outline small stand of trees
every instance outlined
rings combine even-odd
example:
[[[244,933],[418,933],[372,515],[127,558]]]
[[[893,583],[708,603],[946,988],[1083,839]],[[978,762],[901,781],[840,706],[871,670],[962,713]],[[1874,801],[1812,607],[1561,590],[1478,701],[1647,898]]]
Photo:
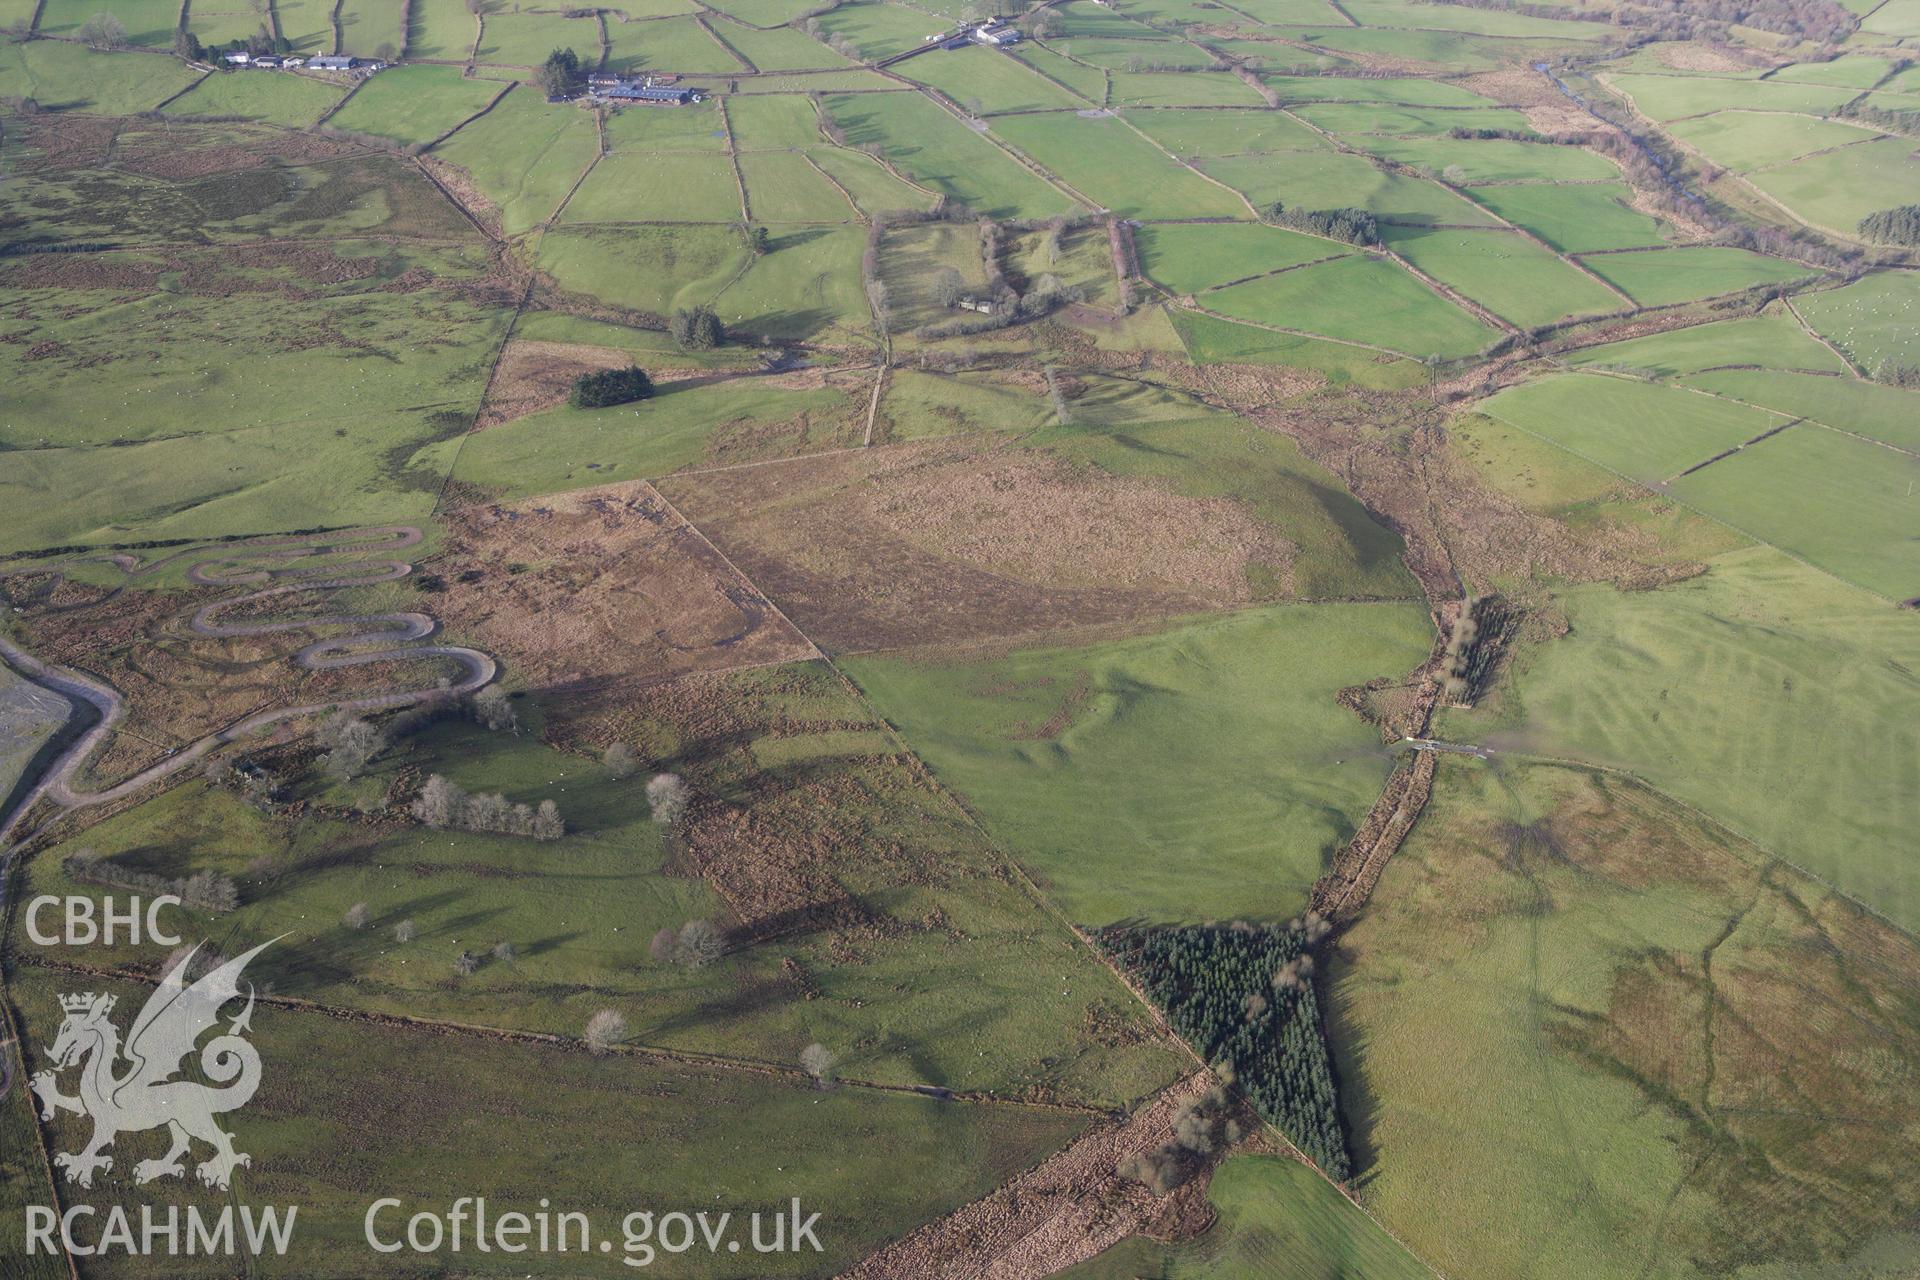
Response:
[[[1139,1153],[1120,1162],[1115,1171],[1163,1196],[1187,1182],[1211,1157],[1238,1143],[1244,1131],[1239,1119],[1233,1115],[1234,1105],[1230,1090],[1232,1075],[1230,1067],[1223,1065],[1215,1070],[1221,1080],[1200,1096],[1186,1100],[1172,1115],[1172,1138],[1153,1151]]]
[[[170,878],[117,865],[90,849],[82,849],[62,859],[61,870],[68,878],[77,882],[130,890],[151,896],[170,895],[178,896],[185,905],[200,910],[219,913],[235,910],[240,903],[237,888],[232,878],[209,871],[200,871],[182,878]]]
[[[498,794],[468,793],[451,781],[437,774],[429,777],[409,811],[419,822],[436,829],[453,829],[529,836],[542,841],[555,840],[565,833],[564,822],[553,800],[543,800],[537,808],[523,804],[515,804]]]
[[[1258,1113],[1280,1129],[1332,1179],[1344,1182],[1352,1173],[1336,1096],[1329,1055],[1309,968],[1301,963],[1315,933],[1324,933],[1317,919],[1281,928],[1244,924],[1157,928],[1115,927],[1104,932],[1098,941],[1166,1012],[1173,1028],[1209,1061],[1225,1064]]]
[[[650,943],[649,954],[658,963],[679,965],[690,968],[700,968],[720,958],[726,951],[726,937],[718,927],[703,919],[688,920],[678,931],[666,926],[656,932]]]
[[[1920,205],[1908,204],[1872,213],[1859,221],[1858,228],[1864,238],[1877,242],[1911,247],[1920,246]]]
[[[723,344],[726,339],[725,327],[710,307],[702,306],[675,311],[669,321],[669,333],[678,346],[685,350],[708,350]]]
[[[585,73],[576,52],[570,48],[553,50],[538,71],[536,77],[539,87],[550,97],[569,97],[585,85]]]
[[[1377,219],[1373,213],[1360,208],[1340,208],[1324,210],[1304,210],[1290,209],[1277,201],[1268,209],[1267,220],[1277,225],[1358,245],[1374,245],[1380,243]]]
[[[569,404],[574,408],[592,409],[634,402],[651,396],[654,388],[650,377],[636,365],[622,369],[603,370],[583,374],[575,379],[569,398]]]

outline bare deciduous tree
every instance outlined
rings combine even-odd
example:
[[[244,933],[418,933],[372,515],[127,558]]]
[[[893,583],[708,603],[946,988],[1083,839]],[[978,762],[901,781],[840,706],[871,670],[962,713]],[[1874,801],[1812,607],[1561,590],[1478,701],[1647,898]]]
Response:
[[[509,730],[518,733],[517,715],[506,692],[497,685],[489,685],[474,693],[471,702],[474,717],[490,731]]]
[[[615,1010],[604,1009],[595,1013],[587,1022],[584,1038],[590,1050],[597,1054],[604,1053],[618,1042],[626,1038],[628,1030],[625,1018]]]
[[[683,779],[675,773],[657,774],[649,783],[646,792],[653,821],[663,826],[677,826],[685,815],[690,798],[690,791]]]
[[[343,921],[346,926],[353,929],[362,929],[370,922],[371,914],[369,905],[365,902],[357,902],[349,907],[343,917]]]
[[[824,1090],[832,1087],[834,1082],[835,1055],[821,1044],[816,1042],[808,1045],[800,1054],[800,1066],[813,1080],[817,1087]]]
[[[440,829],[452,825],[462,817],[465,809],[466,795],[458,786],[442,776],[436,774],[430,776],[411,807],[412,816],[431,828]]]
[[[454,966],[457,974],[461,976],[471,976],[479,968],[480,958],[469,950],[462,950],[455,959]]]
[[[410,917],[398,923],[395,927],[394,934],[396,941],[403,944],[412,942],[418,935],[418,927]]]
[[[676,958],[689,967],[701,967],[719,958],[725,952],[725,940],[720,930],[706,919],[687,920],[676,937]]]
[[[537,840],[548,841],[560,838],[565,833],[565,824],[554,801],[548,799],[541,801],[533,816],[531,833]]]
[[[616,780],[624,780],[633,774],[637,767],[637,760],[633,749],[625,743],[614,743],[606,749],[603,755],[603,764],[609,776]]]
[[[505,963],[511,963],[517,959],[517,950],[512,942],[504,940],[495,944],[492,950],[492,954],[495,960]]]

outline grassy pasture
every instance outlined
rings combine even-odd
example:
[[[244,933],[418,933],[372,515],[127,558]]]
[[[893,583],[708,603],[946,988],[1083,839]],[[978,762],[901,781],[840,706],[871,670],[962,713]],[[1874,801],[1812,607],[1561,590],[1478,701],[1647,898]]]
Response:
[[[857,216],[855,208],[832,182],[813,167],[803,153],[771,152],[739,156],[740,168],[747,186],[749,205],[755,222],[850,222]]]
[[[1199,1277],[1287,1276],[1307,1280],[1333,1280],[1345,1276],[1364,1276],[1371,1280],[1430,1280],[1431,1273],[1317,1173],[1289,1158],[1260,1155],[1232,1156],[1213,1173],[1207,1197],[1219,1216],[1199,1238],[1173,1246],[1136,1235],[1083,1264],[1060,1273],[1061,1280],[1129,1280],[1146,1275],[1168,1280],[1195,1280]]]
[[[1447,357],[1473,353],[1493,340],[1495,332],[1437,295],[1391,262],[1371,256],[1354,255],[1234,286],[1208,295],[1207,307],[1230,316],[1351,341],[1376,344],[1420,359],[1432,353]]]
[[[328,123],[338,128],[372,134],[409,144],[427,142],[444,135],[481,110],[507,86],[501,81],[464,78],[457,66],[409,65],[382,71],[365,83]]]
[[[597,22],[586,18],[569,18],[560,12],[510,11],[507,4],[496,2],[488,6],[483,16],[483,27],[474,52],[475,61],[483,64],[512,67],[538,67],[554,49],[573,48],[589,66],[597,60],[600,41]]]
[[[926,35],[942,30],[948,25],[941,18],[899,4],[864,1],[845,5],[819,16],[820,26],[827,37],[844,36],[865,60],[874,60],[921,45]]]
[[[853,146],[880,143],[888,159],[916,182],[967,204],[980,212],[997,217],[1044,217],[1071,211],[1074,202],[931,101],[918,94],[858,95],[836,95],[826,99],[826,107]]]
[[[575,193],[562,216],[563,223],[630,222],[739,222],[743,216],[738,186],[731,163],[724,155],[618,152],[604,156]]]
[[[761,71],[783,71],[847,67],[848,60],[818,41],[797,30],[785,26],[768,29],[711,19],[710,27],[734,52]]]
[[[1916,305],[1920,303],[1920,276],[1912,271],[1878,271],[1844,288],[1809,294],[1794,301],[1799,311],[1820,333],[1866,369],[1876,370],[1888,361],[1913,363],[1920,359],[1920,343],[1916,343],[1913,319]]]
[[[1915,1053],[1910,940],[1659,794],[1620,778],[1512,761],[1498,771],[1447,760],[1423,819],[1388,866],[1363,919],[1342,939],[1327,1009],[1350,1115],[1363,1114],[1357,1142],[1375,1153],[1363,1199],[1387,1228],[1446,1274],[1541,1280],[1651,1275],[1669,1278],[1843,1274],[1862,1245],[1897,1275],[1912,1246],[1891,1233],[1890,1212],[1913,1197],[1907,1163],[1879,1158],[1913,1101],[1899,1083]],[[1665,591],[1615,599],[1654,605]]]
[[[1661,123],[1732,109],[1813,113],[1832,112],[1856,93],[1848,88],[1773,81],[1735,80],[1678,75],[1617,74],[1605,76],[1603,82],[1626,97],[1641,114]]]
[[[1736,292],[1757,285],[1800,280],[1814,274],[1813,268],[1731,247],[1691,246],[1592,255],[1583,259],[1587,266],[1645,306],[1660,306]]]
[[[723,0],[710,6],[752,26],[766,28],[778,27],[816,7],[811,0]]]
[[[828,148],[810,153],[812,159],[850,194],[863,214],[871,215],[880,212],[901,209],[923,210],[931,207],[936,197],[916,188],[886,169],[878,160],[857,152]]]
[[[398,58],[405,49],[408,35],[404,7],[394,5],[388,0],[341,0],[337,12],[340,40],[339,53],[362,57]]]
[[[890,373],[880,409],[891,440],[932,438],[966,432],[1039,429],[1053,420],[1053,410],[1045,398],[976,374],[939,375],[903,367]]]
[[[1575,758],[1627,770],[1858,898],[1910,930],[1920,915],[1902,834],[1915,821],[1916,787],[1912,671],[1920,659],[1910,618],[1885,602],[1763,546],[1720,555],[1705,576],[1653,592],[1621,593],[1607,586],[1578,586],[1561,593],[1573,632],[1529,655],[1495,701],[1468,716],[1449,712],[1441,727],[1451,735]]]
[[[1420,3],[1414,0],[1342,0],[1342,7],[1363,27],[1379,29],[1403,28],[1421,31],[1451,31],[1467,34],[1501,37],[1547,38],[1579,42],[1597,41],[1607,37],[1606,25],[1544,18],[1502,10],[1470,9],[1458,6]]]
[[[319,79],[281,73],[243,72],[208,76],[187,93],[169,103],[165,109],[171,115],[237,116],[296,129],[311,124],[346,93],[343,88]]]
[[[994,49],[974,46],[956,51],[936,51],[900,64],[900,73],[910,80],[932,87],[973,114],[1084,108],[1088,103],[1014,59]]]
[[[810,100],[799,95],[743,95],[728,100],[725,106],[727,122],[736,149],[742,151],[824,148],[826,143],[819,129],[819,118]]]
[[[465,126],[434,151],[437,156],[466,170],[482,193],[501,211],[502,230],[514,236],[538,225],[553,215],[576,181],[600,152],[593,118],[569,105],[548,105],[536,91],[522,85],[514,89],[489,112]]]
[[[1596,366],[1632,370],[1667,377],[1727,366],[1756,366],[1762,368],[1846,373],[1846,367],[1828,348],[1811,337],[1783,310],[1775,309],[1761,315],[1689,327],[1630,340],[1573,350],[1558,358],[1575,367]],[[1816,386],[1837,388],[1833,381],[1822,378]]]
[[[1808,223],[1848,235],[1856,234],[1858,221],[1870,213],[1914,202],[1916,191],[1920,191],[1920,161],[1915,161],[1913,139],[1888,138],[1803,157],[1786,165],[1748,174],[1748,180]]]
[[[1503,218],[1530,231],[1561,252],[1576,253],[1654,246],[1664,243],[1659,221],[1627,206],[1632,194],[1626,183],[1568,185],[1531,184],[1474,188],[1472,197]]]
[[[934,297],[935,279],[943,269],[954,270],[969,289],[981,289],[985,282],[977,229],[973,224],[941,222],[887,228],[880,245],[880,278],[886,284],[896,327],[902,330],[948,319],[954,314]]]
[[[95,52],[77,44],[47,40],[0,43],[0,96],[35,98],[45,110],[62,110],[101,115],[130,115],[149,110],[193,84],[201,76],[173,58],[143,54]]]
[[[613,110],[605,125],[609,151],[678,152],[724,153],[725,148],[725,130],[719,100],[710,98],[704,102],[671,109],[632,107]],[[731,101],[727,106],[730,118],[735,106]]]
[[[1231,107],[1260,108],[1264,101],[1256,92],[1237,77],[1227,73],[1202,71],[1145,73],[1115,71],[1110,74],[1111,85],[1110,102],[1113,106],[1144,108],[1161,107]]]
[[[1698,374],[1685,380],[1689,384],[1890,443],[1912,450],[1920,450],[1920,394],[1851,377],[1831,378],[1788,372],[1722,370]]]
[[[239,1197],[301,1206],[285,1267],[293,1274],[328,1274],[349,1257],[358,1275],[416,1275],[419,1255],[375,1253],[367,1247],[363,1221],[374,1195],[394,1191],[406,1199],[393,1216],[397,1235],[415,1211],[442,1213],[460,1196],[485,1195],[496,1213],[513,1203],[533,1214],[541,1197],[589,1215],[594,1236],[612,1251],[551,1253],[543,1264],[577,1277],[627,1275],[622,1222],[635,1205],[685,1203],[696,1186],[713,1212],[734,1208],[732,1231],[747,1240],[746,1214],[801,1202],[846,1205],[835,1223],[824,1213],[818,1231],[823,1248],[754,1255],[756,1271],[796,1275],[840,1268],[924,1220],[958,1208],[1071,1140],[1087,1122],[1081,1116],[844,1090],[821,1093],[809,1083],[750,1072],[468,1039],[452,1045],[432,1033],[362,1026],[316,1014],[260,1009],[251,1035],[265,1062],[264,1084],[233,1130],[255,1163],[234,1180]],[[17,994],[37,1043],[51,1038],[60,1021],[58,978],[35,976]],[[108,1277],[204,1275],[205,1259],[184,1256],[99,1259],[98,1272]],[[524,1277],[526,1256],[476,1251],[470,1231],[459,1264],[468,1275]],[[677,1272],[706,1278],[738,1273],[727,1253],[700,1250],[672,1257]],[[148,1201],[193,1199],[192,1192],[147,1187],[137,1196],[117,1184],[94,1192],[103,1207]],[[136,1008],[145,989],[116,981],[105,988]],[[55,1142],[74,1148],[86,1131],[77,1124],[58,1128]],[[165,1144],[150,1145],[129,1134],[126,1149],[157,1155]],[[431,1131],[432,1144],[402,1140]]]
[[[281,35],[288,41],[294,52],[303,55],[323,54],[332,51],[333,31],[330,19],[332,8],[330,0],[271,0],[271,9],[276,18]],[[466,42],[471,43],[474,24],[468,18]],[[411,10],[416,20],[420,14],[421,5],[416,3]],[[451,6],[454,0],[422,0]],[[414,40],[414,32],[409,30],[409,41]],[[464,17],[464,5],[459,8]],[[409,48],[409,56],[416,56]]]
[[[834,435],[835,425],[852,414],[854,401],[834,387],[798,393],[748,385],[675,388],[663,385],[652,400],[594,411],[558,407],[474,434],[460,451],[454,478],[513,499],[665,474],[707,460],[709,442],[726,429],[816,421],[820,424],[778,441],[781,455],[856,442]]]
[[[120,0],[113,12],[126,28],[128,41],[135,45],[166,48],[179,24],[181,6],[171,0]],[[33,29],[41,35],[77,38],[79,30],[94,14],[102,11],[96,6],[89,8],[85,0],[46,0],[39,8],[39,20]],[[34,15],[34,6],[28,5],[18,19],[31,20]],[[190,18],[190,26],[197,34],[206,35],[201,23]]]
[[[1577,315],[1600,314],[1625,310],[1627,305],[1595,281],[1583,275],[1550,252],[1510,231],[1398,227],[1388,229],[1386,244],[1420,269],[1517,326],[1529,328]]]
[[[729,327],[768,339],[822,339],[828,329],[847,331],[837,336],[865,338],[871,334],[871,314],[858,269],[865,235],[859,228],[802,227],[782,229],[772,239],[772,252],[753,260],[748,272],[721,293],[715,307]]]
[[[837,857],[831,874],[898,927],[854,953],[831,927],[792,930],[766,942],[744,934],[725,957],[696,971],[649,958],[652,933],[694,918],[727,921],[727,907],[706,880],[675,873],[638,781],[617,782],[581,758],[453,722],[400,746],[351,791],[377,794],[409,767],[524,800],[555,798],[570,826],[558,843],[396,824],[378,833],[358,832],[329,814],[306,824],[251,814],[230,795],[189,787],[101,831],[96,849],[138,865],[220,869],[250,884],[245,906],[221,921],[230,940],[292,935],[303,953],[269,965],[277,990],[329,1004],[575,1036],[597,1007],[625,1009],[632,1043],[786,1064],[808,1040],[835,1041],[846,1075],[898,1084],[1017,1092],[1044,1086],[1084,1100],[1126,1102],[1166,1081],[1176,1060],[1150,1033],[1109,1049],[1078,1028],[1100,1016],[1146,1031],[1119,984],[1058,927],[1034,929],[1029,899],[999,875],[1000,863],[946,800],[910,784],[889,738],[829,674],[812,665],[706,678],[706,691],[748,722],[736,741],[714,741],[698,729],[637,712],[628,730],[660,743],[715,801],[773,817],[772,797],[809,788],[830,792],[833,820],[879,840],[908,840],[914,856],[945,867],[939,883],[913,887],[891,879],[885,860]],[[461,949],[487,951],[502,938],[520,953],[457,984],[444,981]],[[348,906],[364,900],[376,914],[364,933],[340,923]],[[315,802],[337,804],[348,796],[316,777],[300,784]],[[265,878],[245,868],[264,849],[274,849],[283,874]],[[114,947],[115,963],[158,959],[158,948]],[[951,932],[902,927],[934,911],[952,922]],[[38,881],[76,890],[51,859],[42,864]],[[391,929],[402,918],[416,922],[416,941],[396,946]],[[806,1000],[787,960],[806,973],[824,1000]],[[941,1043],[940,1028],[958,1020],[976,1032]],[[787,724],[756,723],[760,710],[786,711]],[[971,975],[952,992],[945,977]]]
[[[730,73],[746,69],[743,63],[702,27],[693,16],[624,22],[610,14],[607,20],[608,47],[607,70],[621,72]]]
[[[1344,344],[1253,328],[1209,315],[1175,308],[1167,313],[1191,360],[1201,364],[1224,362],[1281,365],[1312,370],[1325,376],[1330,385],[1402,390],[1426,380],[1426,371],[1414,361]]]
[[[1176,293],[1185,294],[1312,261],[1340,256],[1348,252],[1346,245],[1260,224],[1218,225],[1170,224],[1138,227],[1134,236],[1145,274]]]
[[[1779,415],[1672,387],[1592,374],[1579,373],[1554,376],[1508,388],[1483,403],[1481,412],[1550,440],[1575,454],[1645,484],[1656,484],[1787,421]]]
[[[1365,78],[1341,76],[1295,76],[1270,74],[1260,77],[1286,104],[1325,102],[1382,103],[1410,106],[1487,108],[1493,105],[1488,99],[1453,84],[1422,78]]]
[[[1010,117],[994,121],[993,131],[1075,189],[1123,216],[1141,218],[1209,217],[1249,219],[1251,211],[1231,192],[1177,163],[1119,119],[1086,119],[1067,112]]]
[[[1353,143],[1372,153],[1398,162],[1448,174],[1450,179],[1463,183],[1499,181],[1581,182],[1618,177],[1618,169],[1599,155],[1581,148],[1503,139],[1473,140],[1421,137],[1364,137],[1352,139]]]
[[[1868,141],[1876,131],[1858,126],[1806,116],[1744,111],[1725,111],[1670,123],[1667,131],[1722,167],[1743,172],[1789,162],[1816,150]]]
[[[1795,426],[1675,482],[1672,492],[1700,509],[1851,582],[1897,600],[1920,597],[1920,544],[1913,538],[1920,459],[1865,441],[1804,425]]]
[[[539,265],[562,286],[618,305],[661,314],[709,301],[747,264],[747,250],[732,227],[704,226],[567,227],[564,223],[541,239]]]
[[[1420,108],[1377,103],[1334,103],[1307,104],[1293,108],[1297,115],[1330,132],[1347,134],[1444,135],[1455,127],[1515,130],[1527,134],[1531,129],[1523,113],[1503,108]]]
[[[1106,103],[1109,79],[1104,69],[1078,63],[1046,47],[1030,42],[1014,46],[1010,56],[1095,105]]]
[[[1203,621],[1151,635],[1072,648],[1026,649],[999,658],[875,657],[847,660],[847,669],[884,714],[1076,921],[1093,925],[1131,918],[1170,922],[1219,918],[1282,919],[1298,911],[1327,854],[1364,814],[1387,770],[1371,729],[1331,701],[1336,688],[1411,668],[1428,646],[1428,621],[1416,604],[1282,606]],[[1290,656],[1288,680],[1273,679],[1271,662],[1282,651]],[[1224,759],[1215,748],[1224,739],[1244,746]]]
[[[1067,37],[1049,42],[1049,46],[1068,58],[1115,72],[1197,71],[1209,66],[1211,55],[1196,46],[1157,35],[1146,28],[1126,23],[1126,30],[1110,36],[1074,34],[1074,22],[1070,17]]]
[[[619,0],[619,3],[607,6],[608,15],[617,21],[620,14],[631,20],[641,20],[699,13],[703,10],[691,0]]]
[[[1887,0],[1862,19],[1862,29],[1867,32],[1909,38],[1920,37],[1920,4],[1913,0]]]
[[[479,32],[479,25],[463,0],[409,0],[409,27],[406,54],[409,59],[464,61],[470,56]]]
[[[1278,201],[1298,209],[1365,208],[1387,221],[1412,224],[1495,224],[1483,210],[1436,184],[1385,172],[1361,156],[1329,152],[1285,152],[1262,156],[1233,156],[1202,161],[1201,166],[1208,174],[1244,193],[1261,210]]]
[[[1872,88],[1888,77],[1892,65],[1887,58],[1865,54],[1847,54],[1826,62],[1813,62],[1794,64],[1778,69],[1768,79],[1848,87],[1864,90]]]
[[[1138,110],[1126,112],[1126,119],[1178,157],[1195,158],[1302,150],[1325,151],[1331,146],[1324,138],[1284,114],[1270,111],[1216,110],[1193,109],[1189,110]]]

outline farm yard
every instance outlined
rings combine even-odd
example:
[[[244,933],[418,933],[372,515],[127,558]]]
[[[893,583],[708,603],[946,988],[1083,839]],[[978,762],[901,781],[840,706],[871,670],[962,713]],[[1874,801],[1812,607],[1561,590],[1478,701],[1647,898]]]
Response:
[[[546,1257],[369,1252],[360,1215],[391,1186],[409,1213],[471,1195],[592,1207],[821,1208],[820,1253],[674,1255],[685,1275],[1526,1277],[1793,1280],[1908,1273],[1918,1264],[1911,1077],[1920,1059],[1920,895],[1910,863],[1920,790],[1920,169],[1920,9],[1812,0],[1721,10],[1426,0],[1064,0],[983,10],[951,0],[638,0],[603,9],[506,2],[0,3],[0,1062],[0,1215],[54,1202],[207,1206],[218,1195],[152,1171],[165,1139],[127,1130],[88,1188],[67,1176],[83,1120],[39,1109],[32,1081],[86,986],[137,1009],[180,957],[154,938],[51,950],[24,928],[20,902],[175,893],[180,934],[250,963],[261,1090],[229,1124],[253,1162],[229,1171],[234,1202],[300,1204],[297,1246],[251,1275],[626,1274],[621,1247]],[[0,1265],[25,1277],[200,1276],[203,1260],[54,1253]]]

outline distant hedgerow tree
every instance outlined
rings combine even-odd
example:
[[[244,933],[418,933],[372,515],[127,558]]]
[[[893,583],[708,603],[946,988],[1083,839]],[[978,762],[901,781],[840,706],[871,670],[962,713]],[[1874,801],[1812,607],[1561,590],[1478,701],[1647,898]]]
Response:
[[[573,408],[591,409],[629,403],[649,397],[654,389],[649,375],[635,365],[622,369],[603,370],[583,374],[576,378],[569,397],[569,403]]]
[[[602,760],[609,777],[615,780],[623,780],[631,776],[637,768],[637,761],[633,750],[627,743],[614,743],[604,750]]]
[[[628,1030],[625,1018],[615,1010],[604,1009],[597,1012],[587,1021],[584,1037],[590,1051],[600,1055],[606,1052],[614,1045],[627,1037]]]
[[[342,918],[347,927],[355,929],[362,929],[368,924],[371,918],[370,906],[364,902],[358,902],[349,907]]]
[[[800,1055],[800,1066],[813,1080],[817,1087],[824,1090],[832,1087],[834,1080],[835,1055],[818,1042],[807,1045]]]
[[[175,56],[191,61],[200,61],[205,55],[204,46],[196,34],[183,27],[176,30],[173,35],[171,50]]]
[[[111,13],[103,12],[94,15],[81,25],[77,34],[82,43],[95,48],[118,49],[126,46],[128,42],[127,30],[119,18]]]
[[[553,50],[537,73],[538,86],[550,97],[564,97],[576,92],[584,82],[585,77],[577,54],[570,48]]]
[[[672,827],[677,824],[685,814],[690,798],[690,790],[679,774],[663,773],[654,777],[648,784],[646,791],[653,821],[659,825]]]

